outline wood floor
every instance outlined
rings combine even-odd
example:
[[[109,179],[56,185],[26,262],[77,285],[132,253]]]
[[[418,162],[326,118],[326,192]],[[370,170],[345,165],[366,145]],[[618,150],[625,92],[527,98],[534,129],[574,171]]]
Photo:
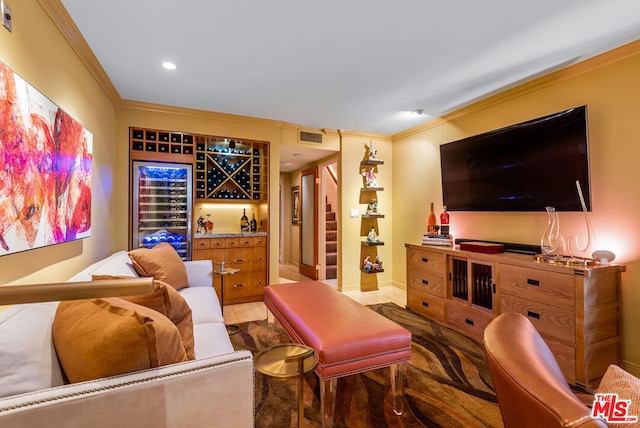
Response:
[[[364,305],[366,305],[389,302],[393,302],[402,307],[406,307],[406,291],[393,287],[383,287],[378,290],[365,292],[357,291],[349,291],[342,293]],[[224,318],[226,324],[235,324],[250,321],[266,319],[267,315],[266,308],[263,302],[248,303],[232,305],[228,305],[224,307]],[[290,265],[280,265],[280,282],[298,282],[312,279],[300,274],[296,266]],[[327,280],[322,281],[334,287],[338,287],[336,280]]]

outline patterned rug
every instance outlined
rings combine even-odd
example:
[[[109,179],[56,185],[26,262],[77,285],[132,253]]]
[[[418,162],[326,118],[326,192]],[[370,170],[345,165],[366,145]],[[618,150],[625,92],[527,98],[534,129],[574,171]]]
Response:
[[[391,303],[368,306],[373,310],[407,328],[412,334],[412,357],[407,369],[407,386],[405,390],[404,414],[400,416],[395,415],[392,408],[388,369],[381,369],[339,379],[337,384],[336,427],[499,427],[503,426],[486,361],[480,344],[456,332]],[[298,382],[269,380],[256,371],[255,407],[256,411],[256,427],[286,427],[297,426],[297,396]],[[231,337],[235,349],[247,349],[255,353],[274,344],[290,341],[283,329],[277,328],[270,342],[266,339],[266,320],[238,324],[240,332]],[[305,427],[321,427],[320,398],[317,377],[313,371],[304,378]]]

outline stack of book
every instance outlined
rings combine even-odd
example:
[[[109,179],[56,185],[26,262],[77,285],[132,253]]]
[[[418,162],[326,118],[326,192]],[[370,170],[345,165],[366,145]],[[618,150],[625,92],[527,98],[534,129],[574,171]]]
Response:
[[[453,246],[453,240],[450,235],[436,234],[423,234],[422,245],[448,246]]]

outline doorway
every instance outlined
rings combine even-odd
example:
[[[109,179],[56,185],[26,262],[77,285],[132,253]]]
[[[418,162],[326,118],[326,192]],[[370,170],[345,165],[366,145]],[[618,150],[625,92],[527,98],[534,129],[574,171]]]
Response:
[[[338,195],[338,155],[319,161],[316,165],[318,182],[315,186],[315,208],[310,210],[315,216],[313,222],[317,222],[311,236],[315,240],[314,249],[318,254],[305,262],[306,265],[312,269],[312,273],[316,273],[318,280],[325,281],[337,287],[338,265],[338,238],[339,218]],[[280,277],[283,282],[310,280],[311,276],[305,276],[305,272],[300,272],[301,252],[301,234],[304,221],[297,223],[292,219],[293,207],[293,190],[299,190],[302,196],[304,192],[300,179],[303,170],[296,170],[289,173],[283,172],[280,178],[280,245]],[[307,220],[307,225],[313,224]],[[308,207],[305,212],[310,212]]]

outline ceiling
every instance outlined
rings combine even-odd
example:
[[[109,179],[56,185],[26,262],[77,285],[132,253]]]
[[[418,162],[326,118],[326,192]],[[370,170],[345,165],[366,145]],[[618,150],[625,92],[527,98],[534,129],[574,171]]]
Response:
[[[390,135],[421,124],[472,102],[640,38],[640,0],[454,0],[450,1],[420,0],[385,1],[381,0],[280,0],[276,1],[166,0],[93,1],[61,0],[121,97],[125,99],[277,120],[312,128],[327,128]],[[162,68],[164,60],[177,64],[176,71]],[[411,114],[414,109],[424,109],[424,115]]]

